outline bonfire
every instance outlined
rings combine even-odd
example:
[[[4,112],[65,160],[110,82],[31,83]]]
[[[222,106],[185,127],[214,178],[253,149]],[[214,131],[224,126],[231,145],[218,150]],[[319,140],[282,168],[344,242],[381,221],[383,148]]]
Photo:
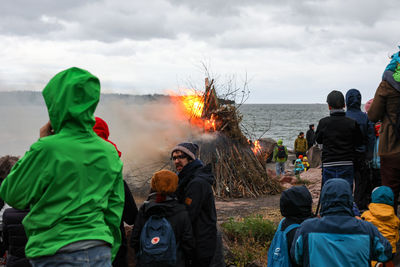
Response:
[[[253,142],[247,139],[241,130],[239,125],[242,118],[234,102],[220,99],[217,96],[213,80],[206,79],[205,93],[195,94],[180,97],[189,118],[189,122],[196,127],[200,128],[212,138],[199,138],[193,141],[199,145],[199,158],[206,164],[211,164],[216,181],[214,187],[215,195],[219,197],[257,197],[261,195],[278,193],[281,189],[280,185],[274,180],[269,178],[266,173],[264,157],[262,154],[262,148],[258,140]]]

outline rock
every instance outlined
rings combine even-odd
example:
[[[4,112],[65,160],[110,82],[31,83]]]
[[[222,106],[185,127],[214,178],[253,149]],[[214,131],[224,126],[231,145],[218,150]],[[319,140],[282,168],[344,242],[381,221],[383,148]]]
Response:
[[[273,151],[277,143],[274,139],[270,138],[261,138],[260,140],[259,138],[260,145],[262,149],[263,157],[266,161],[268,163],[272,161]]]
[[[291,188],[293,185],[289,183],[284,183],[280,185],[285,189]]]
[[[272,169],[267,169],[267,173],[268,177],[272,177],[279,178],[275,176],[278,176],[276,175],[276,171]]]
[[[315,168],[321,165],[321,158],[322,150],[317,146],[313,146],[308,150],[306,154],[308,159],[309,165],[310,163],[310,168]]]
[[[282,177],[282,179],[281,177],[279,181],[281,184],[286,183],[294,184],[296,182],[296,178],[292,176],[286,175]]]

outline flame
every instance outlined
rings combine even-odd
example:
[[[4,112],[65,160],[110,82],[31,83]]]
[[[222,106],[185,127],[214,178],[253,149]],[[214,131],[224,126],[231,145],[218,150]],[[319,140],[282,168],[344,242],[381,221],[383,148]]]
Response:
[[[253,153],[256,155],[260,152],[261,152],[261,146],[259,140],[257,140],[254,142],[254,146],[252,148]]]
[[[204,105],[203,98],[202,96],[198,95],[186,95],[182,96],[182,102],[186,110],[186,111],[190,117],[200,118],[202,115]]]
[[[216,131],[216,122],[214,114],[212,114],[209,120],[205,120],[204,123],[204,129],[207,131]]]

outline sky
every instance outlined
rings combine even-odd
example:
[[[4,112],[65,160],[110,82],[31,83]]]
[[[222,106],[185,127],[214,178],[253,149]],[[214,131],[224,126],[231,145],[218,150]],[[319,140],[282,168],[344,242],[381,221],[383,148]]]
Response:
[[[222,92],[227,85],[242,90],[245,86],[251,93],[246,103],[324,103],[330,90],[339,90],[344,93],[351,88],[360,89],[364,103],[373,96],[390,55],[396,52],[400,43],[398,8],[400,4],[397,0],[282,0],[278,1],[234,0],[149,0],[143,1],[133,0],[58,0],[14,0],[0,2],[0,90],[42,90],[52,76],[60,71],[73,66],[84,68],[100,78],[103,93],[151,94],[158,93],[181,92],[186,88],[202,89],[206,74],[214,79]]]

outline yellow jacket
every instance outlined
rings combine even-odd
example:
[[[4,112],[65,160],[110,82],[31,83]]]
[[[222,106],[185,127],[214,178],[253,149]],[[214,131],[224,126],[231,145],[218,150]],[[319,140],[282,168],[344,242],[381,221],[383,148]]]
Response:
[[[383,236],[389,241],[392,246],[392,253],[396,253],[396,244],[399,239],[399,232],[400,222],[399,218],[395,215],[394,210],[392,206],[386,204],[376,203],[369,203],[369,210],[366,211],[360,216],[365,220],[375,225]]]

